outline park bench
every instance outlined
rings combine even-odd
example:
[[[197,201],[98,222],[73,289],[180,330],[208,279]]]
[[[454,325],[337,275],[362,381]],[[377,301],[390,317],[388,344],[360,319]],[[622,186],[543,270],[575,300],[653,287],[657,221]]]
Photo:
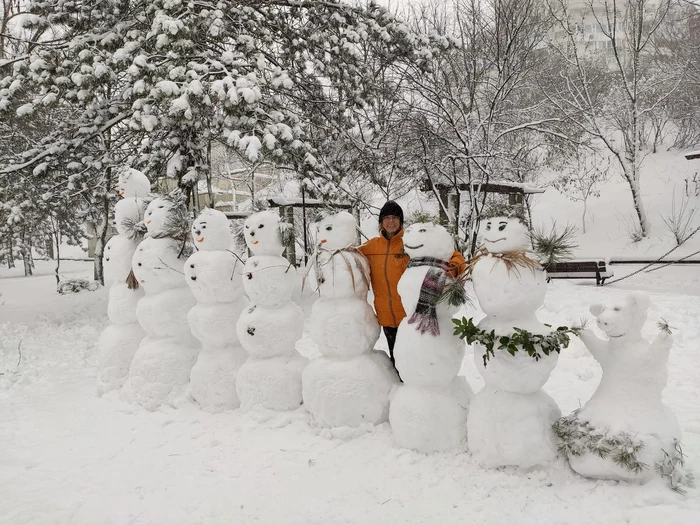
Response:
[[[596,285],[602,285],[607,278],[614,276],[614,271],[609,266],[605,260],[577,260],[553,263],[549,264],[546,268],[548,282],[552,279],[581,279],[596,278]]]

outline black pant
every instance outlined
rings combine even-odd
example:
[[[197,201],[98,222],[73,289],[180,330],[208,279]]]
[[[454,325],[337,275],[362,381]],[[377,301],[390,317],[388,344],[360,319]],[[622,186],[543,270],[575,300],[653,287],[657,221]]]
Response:
[[[395,365],[394,351],[394,347],[396,339],[397,333],[398,328],[392,327],[382,327],[385,336],[388,344],[391,362]]]
[[[396,371],[400,381],[403,383],[395,363],[394,351],[394,347],[396,339],[398,328],[392,327],[382,327],[388,344],[390,355],[390,359],[393,366]]]

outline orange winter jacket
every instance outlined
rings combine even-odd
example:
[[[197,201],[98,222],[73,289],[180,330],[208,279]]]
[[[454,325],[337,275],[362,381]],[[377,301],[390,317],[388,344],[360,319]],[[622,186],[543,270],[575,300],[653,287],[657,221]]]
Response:
[[[359,251],[365,255],[369,261],[371,284],[374,295],[374,304],[379,324],[385,327],[398,327],[401,321],[406,315],[397,290],[399,280],[406,269],[410,258],[405,252],[402,239],[404,230],[402,229],[390,239],[385,238],[383,234],[369,240],[359,247]],[[460,274],[464,269],[465,258],[456,250],[449,262],[457,267]]]

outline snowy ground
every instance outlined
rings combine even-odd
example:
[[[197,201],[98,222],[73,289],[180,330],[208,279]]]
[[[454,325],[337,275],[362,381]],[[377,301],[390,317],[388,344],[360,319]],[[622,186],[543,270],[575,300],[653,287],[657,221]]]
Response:
[[[464,450],[447,454],[424,455],[394,447],[389,425],[359,430],[322,431],[310,427],[303,410],[290,414],[228,412],[217,415],[205,414],[192,405],[150,413],[124,403],[114,393],[98,399],[95,392],[95,341],[106,323],[106,291],[58,297],[49,263],[39,263],[39,276],[28,280],[0,271],[0,423],[0,524],[252,524],[449,524],[453,523],[510,524],[690,524],[700,522],[700,490],[694,488],[684,497],[670,490],[661,481],[642,486],[587,480],[572,473],[563,461],[551,469],[522,472],[513,469],[483,470]],[[589,303],[639,287],[649,290],[653,302],[645,332],[651,338],[657,318],[664,317],[677,329],[665,399],[682,422],[684,447],[696,471],[700,471],[700,288],[698,267],[667,268],[600,289],[586,282],[553,281],[540,316],[544,322],[568,323],[586,314]],[[566,414],[585,402],[595,390],[601,369],[577,340],[564,352],[546,389]],[[461,370],[476,391],[482,386],[469,353]],[[91,276],[90,263],[66,263],[64,275]],[[297,346],[306,356],[318,355],[306,335]],[[308,312],[312,297],[297,298]],[[617,266],[618,276],[634,268]]]

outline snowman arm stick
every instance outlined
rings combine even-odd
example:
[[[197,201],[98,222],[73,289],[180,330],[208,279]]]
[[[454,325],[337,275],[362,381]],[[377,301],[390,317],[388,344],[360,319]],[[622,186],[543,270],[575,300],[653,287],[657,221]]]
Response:
[[[598,362],[602,362],[606,355],[606,351],[609,341],[599,338],[590,330],[582,330],[579,335],[579,337],[591,354]]]

